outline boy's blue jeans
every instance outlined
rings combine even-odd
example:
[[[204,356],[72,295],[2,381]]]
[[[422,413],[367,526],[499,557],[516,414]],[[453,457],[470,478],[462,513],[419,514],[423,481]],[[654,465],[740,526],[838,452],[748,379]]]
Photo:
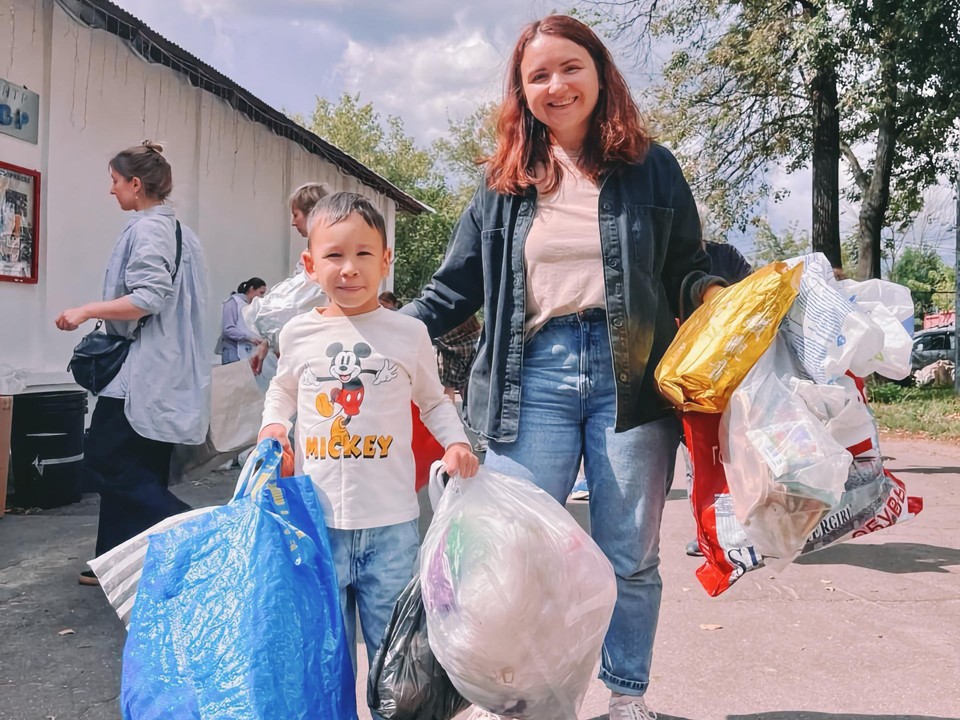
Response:
[[[513,443],[490,442],[484,463],[489,467],[510,475],[528,478],[564,505],[576,479],[582,457],[590,493],[589,504],[592,536],[612,564],[616,574],[618,598],[603,647],[600,677],[612,691],[629,695],[644,695],[649,683],[653,643],[658,620],[662,585],[659,569],[659,533],[668,480],[673,474],[680,427],[672,416],[622,433],[614,433],[616,394],[606,321],[601,311],[587,311],[550,320],[524,347],[518,438]]]
[[[356,647],[356,617],[359,608],[360,625],[370,664],[378,649],[398,597],[413,577],[420,543],[418,524],[416,520],[394,525],[356,530],[327,529],[339,584],[341,606],[355,673],[357,668]]]

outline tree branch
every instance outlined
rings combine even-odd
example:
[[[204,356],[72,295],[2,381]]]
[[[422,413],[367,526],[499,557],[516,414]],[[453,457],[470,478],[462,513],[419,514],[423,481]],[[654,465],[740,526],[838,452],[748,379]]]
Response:
[[[842,140],[840,144],[841,151],[850,166],[855,183],[862,192],[866,192],[869,188],[870,180],[869,176],[862,168],[861,164],[849,145]]]

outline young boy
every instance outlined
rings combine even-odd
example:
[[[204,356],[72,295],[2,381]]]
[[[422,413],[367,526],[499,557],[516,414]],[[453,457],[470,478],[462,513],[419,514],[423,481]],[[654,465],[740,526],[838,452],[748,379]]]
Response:
[[[309,216],[308,248],[302,256],[306,273],[325,290],[330,306],[309,311],[289,321],[280,334],[280,359],[277,373],[267,392],[260,438],[275,437],[289,451],[290,418],[296,413],[295,472],[311,476],[323,508],[339,579],[341,602],[348,639],[356,637],[356,608],[370,662],[376,652],[397,598],[412,577],[419,544],[412,439],[411,399],[420,409],[423,423],[446,449],[443,459],[449,472],[470,478],[479,469],[452,401],[448,399],[439,380],[436,359],[426,328],[420,321],[382,308],[378,300],[379,282],[387,276],[391,260],[382,215],[363,197],[353,193],[337,193],[318,202]]]

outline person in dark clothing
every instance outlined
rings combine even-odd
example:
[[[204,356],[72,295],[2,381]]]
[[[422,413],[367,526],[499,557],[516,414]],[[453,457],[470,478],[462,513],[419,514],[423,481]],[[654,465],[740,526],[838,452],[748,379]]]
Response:
[[[728,243],[719,243],[705,240],[704,247],[711,262],[711,274],[722,278],[731,284],[741,281],[752,273],[753,269],[747,260],[736,247]]]

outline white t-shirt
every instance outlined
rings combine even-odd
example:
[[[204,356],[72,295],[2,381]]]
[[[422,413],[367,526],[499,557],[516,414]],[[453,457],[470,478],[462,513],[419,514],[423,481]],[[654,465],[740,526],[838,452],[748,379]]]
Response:
[[[552,194],[543,194],[538,198],[537,209],[524,245],[525,266],[527,270],[525,336],[531,338],[549,319],[589,309],[605,307],[605,290],[599,222],[599,187],[583,174],[574,161],[559,145],[553,145],[553,153],[565,170],[560,185]]]
[[[309,474],[318,492],[328,527],[356,529],[387,526],[415,519],[419,515],[413,454],[411,400],[419,407],[424,424],[444,448],[458,442],[468,442],[456,409],[444,392],[438,376],[436,355],[423,322],[380,307],[368,313],[350,317],[329,317],[314,309],[289,321],[280,334],[280,357],[277,374],[267,391],[262,424],[281,423],[290,431],[290,419],[296,412],[295,456],[296,474]]]

